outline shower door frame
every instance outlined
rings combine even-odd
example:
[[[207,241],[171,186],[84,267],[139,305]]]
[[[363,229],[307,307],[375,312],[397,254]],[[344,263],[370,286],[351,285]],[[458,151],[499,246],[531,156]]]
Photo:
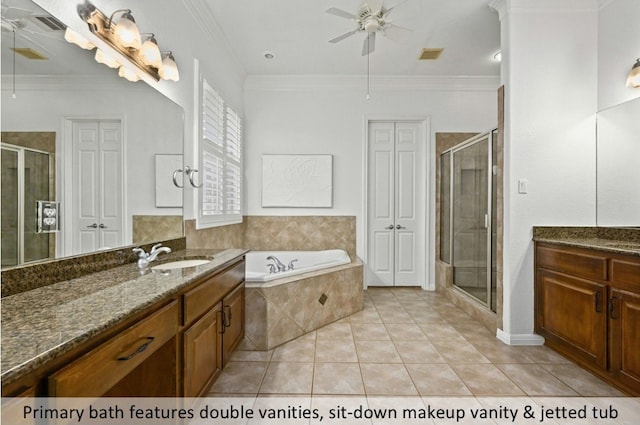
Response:
[[[450,265],[452,269],[452,287],[494,312],[493,307],[497,309],[497,305],[493,305],[492,289],[493,271],[493,245],[494,241],[493,232],[493,186],[494,172],[493,153],[495,142],[494,138],[497,138],[497,129],[492,129],[489,131],[481,133],[450,148],[444,151],[440,154],[440,158],[450,152],[449,165],[450,169],[449,184],[450,189],[449,204],[449,255]],[[486,290],[487,292],[486,301],[484,301],[455,284],[454,229],[454,175],[455,177],[454,167],[455,153],[486,140],[487,144],[487,210],[485,219],[487,236],[486,247]]]
[[[49,259],[50,257],[25,262],[25,236],[24,238],[25,226],[24,214],[25,208],[25,177],[24,173],[25,165],[25,151],[34,152],[40,154],[47,155],[49,164],[49,182],[55,172],[55,163],[52,152],[44,151],[28,147],[20,146],[2,142],[0,148],[9,151],[16,152],[17,156],[17,169],[19,170],[17,176],[17,190],[18,194],[17,205],[17,260],[17,265],[7,267],[13,267]]]

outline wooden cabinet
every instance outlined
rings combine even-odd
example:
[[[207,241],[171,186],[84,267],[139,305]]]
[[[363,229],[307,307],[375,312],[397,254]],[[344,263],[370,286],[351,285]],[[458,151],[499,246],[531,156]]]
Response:
[[[203,389],[208,387],[222,370],[222,335],[221,330],[224,325],[222,321],[222,303],[218,302],[211,310],[184,332],[183,344],[184,350],[184,397],[196,397],[200,395]]]
[[[224,318],[223,347],[222,354],[223,364],[226,365],[230,359],[231,353],[240,343],[244,335],[244,311],[245,313],[244,302],[245,299],[244,294],[245,286],[243,282],[234,291],[224,298]]]
[[[545,337],[545,343],[613,384],[634,395],[640,395],[640,257],[630,256],[594,250],[569,247],[544,243],[536,243],[535,258],[535,331]]]
[[[183,336],[183,397],[197,397],[203,395],[213,382],[229,359],[231,351],[237,347],[244,335],[244,262],[239,262],[229,267],[218,274],[205,279],[193,289],[185,293],[183,297],[184,307],[183,322],[185,326]]]

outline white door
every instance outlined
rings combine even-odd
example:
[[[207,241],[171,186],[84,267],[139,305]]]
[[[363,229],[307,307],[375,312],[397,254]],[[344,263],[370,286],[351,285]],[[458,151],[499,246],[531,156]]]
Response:
[[[422,286],[425,278],[426,246],[425,221],[426,179],[425,160],[425,151],[422,122],[369,122],[368,162],[367,249],[367,286]]]
[[[123,209],[123,197],[122,140],[121,125],[119,121],[82,121],[74,121],[72,125],[73,137],[73,220],[71,227],[74,253],[79,254],[122,245]]]

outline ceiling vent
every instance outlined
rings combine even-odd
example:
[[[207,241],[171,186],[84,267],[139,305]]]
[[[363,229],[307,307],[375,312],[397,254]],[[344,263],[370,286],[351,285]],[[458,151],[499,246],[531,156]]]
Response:
[[[66,29],[66,25],[54,17],[49,15],[42,15],[40,16],[34,16],[33,19],[45,26],[49,29],[53,31],[63,31]]]
[[[440,56],[444,49],[445,48],[423,48],[418,58],[420,60],[437,60]]]
[[[36,51],[31,48],[12,48],[13,51],[18,54],[29,59],[34,60],[44,60],[48,59],[48,58]]]

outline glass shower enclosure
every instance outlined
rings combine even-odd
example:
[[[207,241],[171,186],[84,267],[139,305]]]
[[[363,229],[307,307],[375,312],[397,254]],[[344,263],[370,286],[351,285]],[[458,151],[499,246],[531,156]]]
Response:
[[[452,266],[453,285],[495,312],[496,308],[496,204],[495,169],[494,164],[496,160],[494,145],[497,139],[497,130],[476,136],[444,152],[441,157],[441,260]]]
[[[55,252],[55,241],[53,235],[46,233],[37,233],[36,213],[37,214],[36,200],[53,199],[53,156],[49,153],[3,143],[1,149],[1,179],[2,183],[1,216],[1,256],[3,268],[53,257]]]

